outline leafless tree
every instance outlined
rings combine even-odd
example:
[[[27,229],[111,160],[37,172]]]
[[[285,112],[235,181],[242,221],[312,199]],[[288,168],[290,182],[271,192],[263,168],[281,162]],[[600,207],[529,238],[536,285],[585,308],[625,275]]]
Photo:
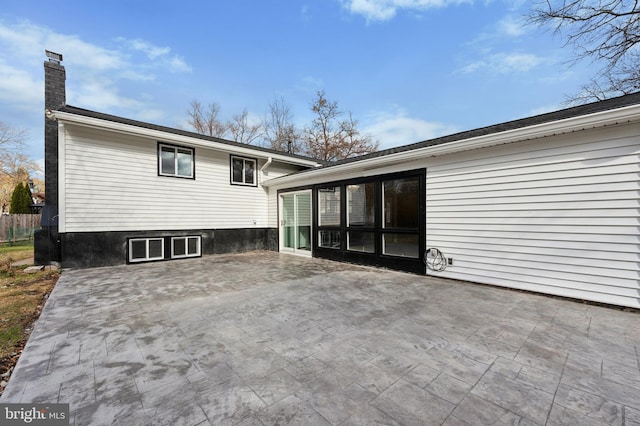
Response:
[[[0,149],[3,154],[10,153],[14,153],[19,152],[23,150],[25,146],[25,130],[16,129],[0,121]]]
[[[17,184],[21,182],[26,183],[31,175],[40,170],[38,164],[32,160],[25,154],[26,144],[25,142],[26,134],[24,130],[17,129],[0,121],[0,210],[3,212],[8,210],[13,190]]]
[[[292,121],[292,115],[289,107],[283,97],[277,97],[269,105],[269,114],[265,121],[265,138],[270,148],[281,151],[288,151],[290,141],[293,154],[302,150],[299,144],[299,133]]]
[[[640,8],[638,0],[547,0],[537,2],[528,17],[530,22],[543,26],[550,26],[555,33],[565,38],[567,46],[573,47],[576,61],[588,59],[601,66],[589,83],[584,85],[581,92],[569,99],[575,103],[582,103],[640,91],[640,53],[637,46],[640,41]]]
[[[188,112],[189,117],[188,121],[194,131],[201,134],[220,138],[224,137],[228,130],[228,123],[221,121],[218,117],[220,108],[217,103],[210,103],[206,109],[204,109],[199,101],[195,100],[191,102]]]
[[[306,154],[311,157],[326,161],[334,161],[377,151],[378,143],[372,141],[371,136],[361,134],[358,128],[358,123],[349,112],[347,119],[341,119],[343,112],[338,108],[338,104],[327,100],[323,91],[319,91],[310,109],[316,114],[310,126],[306,127],[303,132]]]
[[[233,116],[231,121],[227,124],[229,132],[231,135],[234,141],[251,144],[264,134],[263,124],[259,122],[250,123],[247,110],[245,108],[241,114],[237,114]]]

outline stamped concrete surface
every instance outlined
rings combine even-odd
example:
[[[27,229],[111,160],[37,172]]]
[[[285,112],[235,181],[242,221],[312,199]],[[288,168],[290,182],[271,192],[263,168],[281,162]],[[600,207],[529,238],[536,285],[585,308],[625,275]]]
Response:
[[[640,424],[640,314],[485,286],[266,252],[256,252],[140,265],[66,271],[55,288],[2,397],[1,402],[50,402],[71,403],[71,424],[176,425],[240,424],[369,425],[465,425],[492,424],[555,425]]]

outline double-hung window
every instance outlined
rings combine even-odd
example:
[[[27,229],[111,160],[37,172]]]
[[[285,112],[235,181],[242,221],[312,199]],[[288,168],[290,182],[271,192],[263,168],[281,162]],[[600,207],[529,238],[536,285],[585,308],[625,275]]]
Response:
[[[159,175],[164,176],[180,177],[193,179],[195,176],[194,153],[194,149],[192,148],[183,147],[159,143],[158,146],[158,169]]]
[[[235,156],[231,155],[231,184],[238,185],[253,186],[257,186],[257,160],[249,158]]]

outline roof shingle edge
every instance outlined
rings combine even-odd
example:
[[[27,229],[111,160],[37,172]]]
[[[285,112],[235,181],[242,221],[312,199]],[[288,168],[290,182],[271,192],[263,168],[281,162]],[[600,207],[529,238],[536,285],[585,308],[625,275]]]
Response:
[[[316,163],[326,164],[326,162],[301,155],[288,153],[284,151],[279,151],[268,148],[258,146],[205,135],[194,132],[184,130],[126,118],[122,117],[98,112],[69,105],[67,105],[59,109],[59,111],[91,118],[153,130],[214,142],[239,147],[254,149],[258,151],[286,156],[299,159],[315,161]]]
[[[633,105],[640,104],[640,92],[639,92],[618,97],[572,107],[528,117],[452,134],[398,147],[391,148],[360,156],[344,159],[324,166],[330,166],[349,163],[371,158],[381,157],[387,155],[423,148],[476,137],[483,136],[526,127],[595,113]]]

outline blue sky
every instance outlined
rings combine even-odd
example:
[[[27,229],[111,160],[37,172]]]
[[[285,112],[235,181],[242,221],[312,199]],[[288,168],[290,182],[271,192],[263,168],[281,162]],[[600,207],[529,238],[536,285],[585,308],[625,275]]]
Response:
[[[589,63],[571,64],[572,52],[551,32],[523,24],[523,17],[532,2],[520,0],[378,0],[170,1],[23,1],[5,0],[0,15],[0,121],[26,130],[30,156],[39,161],[43,156],[43,66],[45,48],[63,54],[67,75],[67,102],[74,106],[185,129],[189,102],[218,103],[225,120],[246,108],[254,121],[263,118],[275,97],[282,97],[291,108],[295,124],[302,126],[311,120],[310,104],[319,89],[346,111],[351,111],[363,129],[384,149],[562,108],[567,97],[589,80]]]

